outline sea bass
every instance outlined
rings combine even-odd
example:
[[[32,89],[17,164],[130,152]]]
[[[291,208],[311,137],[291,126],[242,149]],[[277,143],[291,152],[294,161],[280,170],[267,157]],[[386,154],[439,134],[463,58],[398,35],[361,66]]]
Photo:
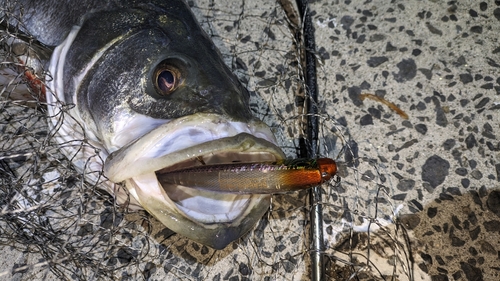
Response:
[[[21,0],[11,2],[1,0],[3,28],[14,26],[35,39],[52,52],[45,66],[50,72],[42,88],[35,78],[26,77],[45,97],[49,119],[49,127],[56,132],[54,138],[61,146],[62,152],[71,160],[78,171],[84,173],[88,182],[97,183],[116,198],[117,203],[145,209],[170,229],[193,240],[217,249],[221,249],[248,232],[263,215],[270,205],[270,194],[241,194],[190,188],[157,179],[163,173],[200,166],[238,163],[273,162],[284,160],[284,156],[268,126],[253,116],[249,108],[249,93],[225,64],[214,44],[200,27],[187,4],[183,0],[117,1],[108,0],[56,1]],[[28,62],[32,54],[16,54],[25,59],[26,67],[37,68]],[[13,46],[20,43],[15,40],[7,43]]]

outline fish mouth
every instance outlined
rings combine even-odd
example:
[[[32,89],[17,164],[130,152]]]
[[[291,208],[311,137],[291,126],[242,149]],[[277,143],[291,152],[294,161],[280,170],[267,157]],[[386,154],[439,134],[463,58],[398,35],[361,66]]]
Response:
[[[182,235],[216,249],[221,249],[250,230],[267,210],[270,204],[270,195],[227,193],[196,189],[174,184],[160,183],[156,175],[166,172],[203,165],[278,161],[284,158],[284,154],[278,146],[270,129],[263,123],[257,120],[246,123],[229,121],[218,115],[212,114],[195,114],[162,125],[148,133],[129,145],[114,152],[107,158],[104,167],[104,173],[112,182],[124,182],[131,196],[138,201],[140,205],[170,229]]]

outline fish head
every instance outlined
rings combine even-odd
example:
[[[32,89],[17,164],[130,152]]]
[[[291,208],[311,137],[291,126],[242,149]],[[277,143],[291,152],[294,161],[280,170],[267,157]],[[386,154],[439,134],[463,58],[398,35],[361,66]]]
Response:
[[[86,137],[101,145],[108,155],[104,162],[104,175],[113,182],[125,184],[130,194],[142,207],[173,231],[210,247],[221,249],[248,232],[269,208],[270,195],[228,193],[198,190],[176,185],[160,184],[156,175],[161,172],[200,165],[241,162],[275,161],[285,158],[268,126],[253,116],[249,108],[249,93],[225,64],[217,48],[197,23],[188,7],[181,1],[162,1],[169,3],[143,4],[133,8],[96,12],[87,17],[72,39],[63,45],[59,57],[63,57],[64,93],[66,102],[76,104],[75,108],[85,128]]]

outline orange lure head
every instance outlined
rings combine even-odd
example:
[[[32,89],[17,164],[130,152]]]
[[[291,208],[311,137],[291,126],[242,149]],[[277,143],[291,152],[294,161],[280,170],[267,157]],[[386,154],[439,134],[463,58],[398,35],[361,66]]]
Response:
[[[331,177],[335,175],[337,171],[337,167],[336,163],[333,159],[327,158],[318,158],[317,161],[318,168],[321,174],[322,182],[329,180]]]

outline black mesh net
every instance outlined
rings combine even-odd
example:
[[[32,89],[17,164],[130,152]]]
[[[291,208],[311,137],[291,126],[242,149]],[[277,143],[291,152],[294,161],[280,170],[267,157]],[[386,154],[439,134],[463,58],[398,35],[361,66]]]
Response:
[[[0,106],[0,244],[7,258],[0,270],[0,279],[30,280],[48,278],[71,280],[156,280],[161,278],[175,280],[309,280],[311,272],[311,246],[308,191],[273,196],[271,208],[250,233],[222,250],[214,250],[173,233],[143,211],[131,212],[116,206],[112,197],[85,181],[85,175],[75,171],[71,164],[58,150],[62,145],[53,141],[54,132],[48,129],[47,118],[64,118],[60,116],[49,117],[39,93],[42,85],[32,86],[35,77],[51,76],[43,68],[35,69],[26,66],[26,54],[31,60],[44,49],[30,35],[19,32],[20,26],[7,25],[6,17],[14,17],[6,6],[0,32],[0,51],[2,78]],[[378,148],[365,136],[354,137],[348,125],[353,116],[332,80],[329,54],[335,51],[335,46],[322,45],[326,36],[338,36],[334,29],[317,31],[319,50],[316,54],[318,60],[320,156],[333,158],[340,162],[339,176],[322,185],[323,225],[326,261],[324,268],[328,277],[337,280],[411,279],[413,272],[409,238],[400,223],[392,224],[400,207],[393,203],[394,185]],[[270,125],[287,157],[297,157],[307,115],[301,102],[304,95],[303,61],[301,57],[304,51],[299,40],[295,4],[266,1],[201,1],[188,1],[200,23],[218,46],[226,62],[251,92],[251,108],[254,114]],[[323,9],[319,3],[312,6],[315,21],[322,20],[321,24],[334,24],[334,6]],[[15,93],[30,93],[20,97]],[[21,45],[23,51],[13,50]]]

